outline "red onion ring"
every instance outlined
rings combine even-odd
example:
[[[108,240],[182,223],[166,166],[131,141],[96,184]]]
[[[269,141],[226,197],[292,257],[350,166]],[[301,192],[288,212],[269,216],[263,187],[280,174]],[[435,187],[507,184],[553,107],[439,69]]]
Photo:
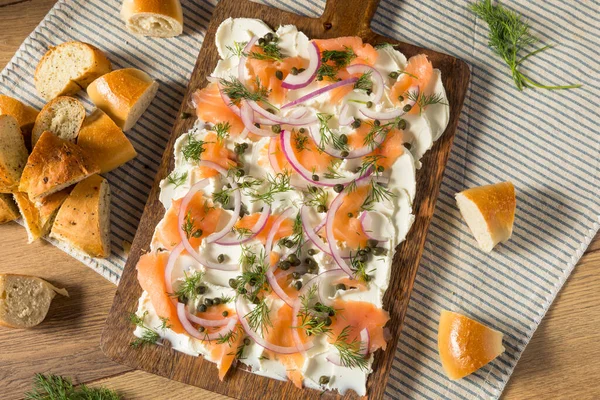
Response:
[[[236,310],[239,320],[247,334],[260,346],[268,350],[281,354],[292,354],[300,352],[304,352],[314,347],[314,342],[302,343],[289,347],[283,346],[279,346],[269,342],[251,328],[246,318],[246,316],[249,312],[248,306],[244,303],[243,296],[238,296],[236,300]]]
[[[360,215],[359,219],[361,223],[364,232],[370,239],[375,240],[379,242],[383,242],[388,240],[388,238],[381,237],[373,234],[373,220],[372,213],[379,213],[375,211],[365,211]]]
[[[287,304],[288,306],[293,307],[295,301],[287,295],[287,294],[281,287],[278,283],[275,274],[274,276],[274,271],[277,267],[277,264],[272,264],[269,268],[266,273],[267,280],[268,280],[271,287],[277,296]]]
[[[347,276],[345,272],[339,269],[332,270],[326,271],[327,276],[324,275],[325,273],[320,274],[321,278],[318,287],[318,291],[317,291],[320,302],[326,306],[330,306],[334,303],[329,300],[325,292],[325,286],[322,281],[326,278],[330,278],[345,277]]]
[[[245,238],[241,238],[237,237],[235,233],[230,233],[226,236],[219,240],[215,241],[217,244],[226,246],[239,245],[243,244],[251,240],[256,236],[263,230],[267,223],[270,213],[271,209],[270,205],[266,204],[263,209],[259,218],[251,230],[251,235]]]
[[[282,87],[288,89],[299,89],[307,86],[315,79],[318,70],[321,65],[321,55],[319,49],[314,40],[308,48],[309,54],[309,64],[304,71],[295,75],[289,74],[282,83]]]
[[[413,91],[415,94],[413,100],[407,99],[402,104],[395,108],[391,111],[385,112],[378,112],[364,107],[360,109],[360,112],[367,117],[372,119],[383,120],[391,120],[404,115],[407,113],[404,109],[404,106],[409,105],[411,106],[411,110],[415,106],[416,102],[414,99],[418,99],[419,97],[420,90],[419,86],[413,86],[407,91]]]
[[[215,163],[210,161],[200,161],[197,166],[212,168],[226,178],[231,187],[234,194],[234,210],[232,216],[226,226],[220,231],[211,234],[205,239],[208,243],[212,243],[222,238],[230,232],[237,221],[239,217],[241,209],[241,195],[236,182],[228,176],[228,172],[226,169]]]
[[[355,83],[359,79],[354,77],[353,78],[349,78],[324,87],[312,92],[282,106],[281,109],[287,108],[304,102],[320,95],[336,88],[347,85]]]
[[[238,78],[240,82],[245,83],[246,78],[245,77],[245,66],[247,58],[248,57],[244,54],[248,54],[251,49],[254,45],[258,39],[258,37],[257,36],[253,36],[243,49],[242,55],[239,60],[238,69]]]
[[[231,319],[227,325],[222,329],[216,332],[209,334],[204,334],[200,333],[197,329],[193,327],[191,323],[188,319],[186,314],[185,305],[182,303],[177,303],[177,312],[178,318],[183,327],[188,334],[193,337],[197,339],[202,341],[206,341],[215,340],[226,335],[230,332],[234,330],[237,323],[236,319]]]
[[[254,124],[254,112],[246,100],[242,100],[241,105],[241,118],[244,125],[247,130],[252,133],[259,136],[264,137],[271,137],[278,135],[271,130],[257,128]]]
[[[192,322],[200,325],[206,327],[216,327],[223,326],[227,325],[233,320],[237,322],[237,317],[234,316],[217,320],[211,320],[202,318],[197,316],[190,313],[186,309],[185,313],[187,319]]]
[[[385,84],[382,75],[374,68],[370,66],[363,64],[355,64],[347,67],[346,71],[351,74],[355,74],[360,73],[360,74],[371,73],[371,78],[374,82],[373,99],[373,103],[379,103],[383,97]]]
[[[217,85],[219,90],[220,95],[223,101],[231,111],[235,113],[239,118],[240,115],[240,108],[234,104],[230,98],[226,95],[220,82],[221,81],[217,81]]]
[[[307,235],[308,239],[312,241],[315,246],[320,250],[329,255],[331,255],[329,247],[320,237],[317,233],[319,229],[311,227],[309,221],[309,206],[303,205],[301,209],[301,220],[305,234]]]
[[[177,259],[181,253],[183,251],[184,247],[183,243],[179,243],[171,252],[168,259],[167,263],[165,267],[165,278],[166,292],[170,294],[174,293],[172,283],[172,273],[175,263]]]
[[[316,114],[313,114],[307,117],[301,118],[302,117],[295,118],[285,117],[276,115],[271,113],[258,105],[255,101],[247,100],[247,102],[252,109],[257,113],[272,123],[281,124],[285,124],[295,126],[299,126],[312,124],[318,121]]]
[[[268,157],[270,164],[272,168],[275,173],[279,173],[281,172],[281,168],[280,168],[277,160],[276,155],[279,150],[277,148],[277,144],[280,140],[277,138],[271,138],[269,145],[268,153]]]
[[[353,121],[354,119],[349,113],[349,106],[346,102],[346,104],[344,104],[340,110],[339,116],[338,118],[338,122],[340,126],[346,126],[350,125]]]
[[[293,150],[291,142],[291,131],[282,131],[280,135],[281,147],[291,166],[306,180],[315,185],[332,187],[338,184],[346,185],[353,181],[357,181],[371,174],[371,170],[366,171],[361,175],[355,174],[346,178],[342,178],[330,179],[323,177],[316,181],[312,179],[313,173],[300,164]]]
[[[360,333],[360,344],[359,353],[365,357],[366,357],[369,351],[370,343],[370,337],[367,329],[365,327]],[[339,366],[343,366],[339,353],[336,352],[332,354],[330,354],[325,358],[330,362]]]
[[[294,208],[290,207],[280,214],[278,218],[274,222],[268,234],[267,239],[265,245],[265,256],[268,258],[272,250],[274,238],[281,225],[286,219],[291,217],[294,212]]]

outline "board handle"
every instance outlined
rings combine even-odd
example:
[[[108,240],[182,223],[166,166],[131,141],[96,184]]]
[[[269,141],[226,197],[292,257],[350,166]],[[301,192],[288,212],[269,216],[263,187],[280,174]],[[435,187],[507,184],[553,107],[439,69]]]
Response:
[[[327,0],[325,9],[321,19],[326,30],[330,29],[335,26],[336,34],[341,36],[350,35],[356,35],[357,31],[356,27],[358,26],[358,36],[364,37],[371,32],[370,27],[371,21],[378,7],[380,0]]]

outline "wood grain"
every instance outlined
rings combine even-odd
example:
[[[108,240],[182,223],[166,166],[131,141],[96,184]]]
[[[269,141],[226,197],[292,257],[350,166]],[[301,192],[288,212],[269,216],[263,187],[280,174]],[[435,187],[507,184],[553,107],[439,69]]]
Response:
[[[175,140],[193,125],[192,119],[178,119],[175,124],[140,224],[103,334],[102,347],[106,355],[118,362],[236,398],[251,399],[275,399],[299,397],[310,399],[332,398],[343,399],[357,398],[354,392],[341,396],[336,393],[297,388],[290,382],[282,382],[262,377],[237,369],[230,372],[224,382],[218,380],[215,365],[201,358],[189,356],[163,347],[150,347],[140,350],[130,348],[131,328],[125,316],[136,310],[141,289],[137,281],[135,267],[140,255],[148,251],[154,229],[165,213],[158,197],[159,183],[172,169],[174,164],[173,149]],[[469,80],[469,70],[464,62],[450,56],[398,42],[398,49],[408,57],[421,53],[427,54],[435,67],[440,69],[451,107],[450,120],[447,130],[423,159],[423,168],[417,172],[417,196],[414,202],[415,222],[405,241],[398,249],[393,262],[396,273],[392,275],[389,288],[383,300],[384,308],[389,311],[391,319],[387,326],[392,334],[386,350],[375,353],[373,372],[369,377],[366,388],[370,399],[379,399],[383,397],[402,323],[423,249],[427,230],[432,217],[446,162],[448,158]],[[371,31],[370,22],[379,0],[328,0],[323,16],[319,18],[305,18],[248,1],[222,0],[216,8],[208,28],[205,40],[183,102],[188,105],[192,92],[206,85],[206,77],[213,71],[218,59],[214,36],[218,25],[228,17],[260,18],[272,27],[292,23],[311,38],[325,38],[345,36],[359,36],[365,41],[373,44],[396,41],[379,36]],[[187,111],[184,106],[180,112]]]
[[[115,287],[100,276],[52,246],[42,242],[27,246],[24,229],[14,223],[0,226],[0,273],[13,272],[36,274],[68,288],[73,284],[79,288],[79,298],[59,299],[52,306],[49,318],[38,329],[31,331],[16,331],[0,328],[0,395],[3,400],[21,399],[31,383],[34,372],[54,372],[73,377],[79,382],[87,382],[116,389],[127,399],[148,399],[159,400],[191,398],[203,400],[225,400],[227,397],[140,371],[123,372],[124,368],[105,358],[99,351],[100,328],[108,312]],[[597,383],[600,367],[597,361],[600,355],[600,341],[598,329],[600,324],[600,265],[600,233],[594,240],[541,324],[519,362],[503,396],[505,400],[522,399],[600,399],[600,387]],[[31,0],[8,6],[18,0],[0,0],[0,69],[6,65],[23,40],[40,21],[55,0]],[[87,317],[72,319],[70,314],[59,311],[66,303],[70,309],[78,309]],[[45,331],[43,342],[38,336],[38,330]],[[96,348],[92,354],[86,352],[84,348]],[[60,334],[62,330],[68,330],[68,336]],[[41,361],[38,354],[45,354]]]

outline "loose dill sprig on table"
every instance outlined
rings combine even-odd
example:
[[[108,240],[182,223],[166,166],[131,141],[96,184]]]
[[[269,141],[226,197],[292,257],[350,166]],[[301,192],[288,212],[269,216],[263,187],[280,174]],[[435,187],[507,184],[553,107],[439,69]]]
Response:
[[[197,139],[192,135],[188,135],[188,139],[187,143],[182,147],[182,153],[186,161],[192,160],[197,162],[201,160],[201,155],[205,150],[204,145],[211,142],[206,142],[202,140]]]
[[[25,394],[25,400],[120,400],[121,398],[116,391],[105,388],[91,388],[83,384],[75,387],[69,378],[56,375],[46,375],[37,373],[34,378],[33,390]]]
[[[356,339],[351,342],[348,341],[349,336],[350,326],[346,326],[338,336],[336,340],[333,344],[338,351],[340,356],[340,360],[342,365],[349,368],[358,368],[366,371],[368,368],[368,359],[360,353],[361,347],[365,345],[361,341]]]
[[[130,346],[134,348],[138,348],[150,344],[155,344],[160,339],[160,335],[156,331],[149,327],[145,325],[144,320],[148,312],[146,311],[141,317],[134,313],[131,313],[129,317],[131,323],[142,329],[142,336],[130,342]]]
[[[552,45],[543,46],[522,56],[520,54],[529,47],[537,43],[539,39],[530,32],[530,26],[528,21],[522,19],[520,14],[504,7],[499,1],[494,5],[491,0],[481,0],[470,5],[469,9],[477,16],[485,21],[489,25],[488,45],[496,54],[500,56],[510,69],[516,87],[520,91],[526,88],[535,88],[553,90],[579,88],[580,84],[554,86],[541,84],[531,79],[519,70],[522,63],[529,58],[553,47]]]
[[[177,187],[181,186],[186,181],[188,176],[188,172],[187,171],[183,172],[185,173],[179,174],[175,171],[173,171],[167,178],[167,182]]]

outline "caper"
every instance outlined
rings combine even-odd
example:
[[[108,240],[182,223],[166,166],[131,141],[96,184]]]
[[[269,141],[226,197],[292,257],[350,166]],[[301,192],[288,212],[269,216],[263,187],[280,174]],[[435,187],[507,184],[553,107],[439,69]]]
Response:
[[[198,306],[198,311],[201,312],[206,312],[207,310],[207,306],[203,304],[202,304]]]
[[[310,248],[312,249],[310,249],[307,251],[308,255],[313,256],[318,253],[318,250],[314,249]]]
[[[353,216],[353,213],[349,213],[347,214],[348,218],[353,218],[354,214]]]
[[[213,303],[214,305],[218,305],[221,304],[221,298],[217,298],[219,297],[213,299]]]
[[[259,298],[255,296],[252,300],[253,304],[258,304],[260,303],[260,299]]]
[[[198,238],[202,236],[203,232],[201,229],[199,229],[195,231],[192,236],[195,238]]]
[[[217,258],[217,260],[219,263],[223,263],[225,260],[225,255],[223,254],[219,254]]]
[[[204,301],[206,306],[212,306],[214,302],[213,301],[212,299],[208,298],[207,297]]]
[[[352,123],[351,125],[354,129],[358,129],[361,125],[361,120],[355,118]]]
[[[299,131],[301,133],[305,133],[306,131],[306,129],[304,128],[300,128]]]
[[[186,304],[188,302],[188,298],[186,296],[182,295],[181,295],[178,297],[178,301],[181,303]]]
[[[349,156],[349,152],[344,150],[344,152],[343,150],[340,154],[340,156],[343,158],[345,158]]]
[[[250,338],[246,337],[247,338],[244,338],[243,342],[245,346],[249,346],[251,343],[251,342]]]
[[[385,248],[379,247],[374,247],[373,250],[373,254],[377,256],[383,255],[387,253],[387,250]]]
[[[301,68],[297,71],[300,73],[304,72],[305,70],[305,68]]]
[[[204,285],[200,285],[196,288],[196,292],[201,295],[206,293],[207,289],[208,288]]]
[[[261,127],[259,123],[254,123],[254,126],[257,128],[261,128]]]
[[[245,142],[243,143],[242,144],[243,148],[246,149],[249,147],[249,144]]]
[[[252,287],[256,285],[256,280],[253,278],[249,280],[248,284]]]
[[[298,75],[298,69],[296,67],[292,67],[291,71],[289,72],[293,75]]]
[[[243,154],[245,152],[245,148],[241,145],[239,144],[235,144],[234,149],[235,153],[239,155]]]
[[[283,72],[279,70],[278,69],[275,73],[276,78],[280,80],[283,80]]]
[[[283,261],[279,264],[279,268],[282,270],[287,270],[291,267],[291,263],[288,261]]]
[[[307,268],[307,272],[312,274],[316,272],[317,270],[317,266],[313,264],[314,265],[309,265]]]
[[[205,327],[200,326],[199,328],[198,326],[198,331],[201,332],[201,333],[205,331]]]
[[[223,311],[222,314],[223,317],[227,317],[228,315],[228,311]]]
[[[384,172],[385,168],[383,165],[378,165],[377,168],[377,172],[381,173]]]
[[[334,191],[337,193],[341,193],[344,189],[344,188],[343,184],[336,184],[334,187]]]
[[[294,254],[292,254],[288,256],[287,261],[289,261],[291,265],[295,267],[300,265],[301,263],[300,259]]]
[[[327,317],[324,322],[325,322],[326,327],[327,326],[330,326],[332,323],[332,319],[329,317]]]
[[[272,114],[274,114],[277,112],[272,108],[267,108],[266,111]]]
[[[346,290],[346,285],[342,283],[338,284],[335,287],[336,290]]]
[[[412,107],[410,104],[406,104],[403,108],[403,111],[407,112],[411,111]]]
[[[270,32],[268,33],[264,36],[264,40],[268,42],[272,41],[274,39],[274,35]]]
[[[371,247],[366,247],[363,249],[361,250],[363,251],[367,254],[370,254],[372,251]]]
[[[292,278],[296,280],[301,278],[301,274],[298,272],[293,272],[292,274]]]
[[[361,256],[366,256],[367,254],[365,250],[363,249],[362,249],[358,251],[358,255]]]
[[[367,108],[371,108],[373,106],[373,102],[372,101],[368,101],[366,104],[366,105]]]
[[[290,248],[294,247],[295,243],[291,240],[287,239],[286,241],[285,239],[284,245],[285,247]]]
[[[407,125],[406,120],[402,119],[400,119],[397,124],[397,128],[401,130],[403,130],[405,129]]]
[[[310,258],[306,258],[304,261],[306,265],[315,265],[316,263],[316,261],[314,259]]]
[[[393,71],[389,73],[388,76],[393,79],[397,79],[399,75],[400,74],[396,71]]]
[[[376,125],[377,127],[381,125],[381,122],[380,121],[376,119],[376,121],[375,119],[373,123],[375,127]]]
[[[400,102],[404,101],[404,96],[400,95],[398,97],[398,101]]]
[[[409,150],[412,148],[412,144],[410,143],[405,143],[404,145],[408,151]]]
[[[319,378],[319,382],[321,385],[325,385],[329,383],[330,379],[330,378],[326,376],[322,376]]]
[[[264,46],[266,43],[265,39],[263,38],[259,38],[258,43],[259,46]]]
[[[372,277],[369,275],[365,275],[364,278],[365,281],[367,282],[371,281]]]
[[[296,281],[294,284],[294,288],[295,286],[296,290],[300,290],[302,287],[302,283],[301,281]]]
[[[367,246],[371,248],[373,248],[377,246],[378,242],[377,240],[372,239],[368,239],[367,242]]]
[[[319,176],[317,174],[313,174],[312,176],[312,180],[315,181],[319,181]]]
[[[234,289],[237,288],[238,284],[237,280],[233,278],[230,278],[228,282],[230,287]]]
[[[342,133],[339,137],[340,141],[344,144],[347,144],[348,143],[348,139],[347,135],[343,134]]]
[[[327,207],[324,205],[320,205],[317,208],[317,210],[319,213],[323,213],[327,212]]]
[[[330,309],[332,310],[329,310],[328,314],[330,317],[335,316],[335,312],[336,313],[334,309]]]
[[[238,177],[243,177],[245,175],[245,171],[243,169],[239,168],[235,170],[235,175]]]

